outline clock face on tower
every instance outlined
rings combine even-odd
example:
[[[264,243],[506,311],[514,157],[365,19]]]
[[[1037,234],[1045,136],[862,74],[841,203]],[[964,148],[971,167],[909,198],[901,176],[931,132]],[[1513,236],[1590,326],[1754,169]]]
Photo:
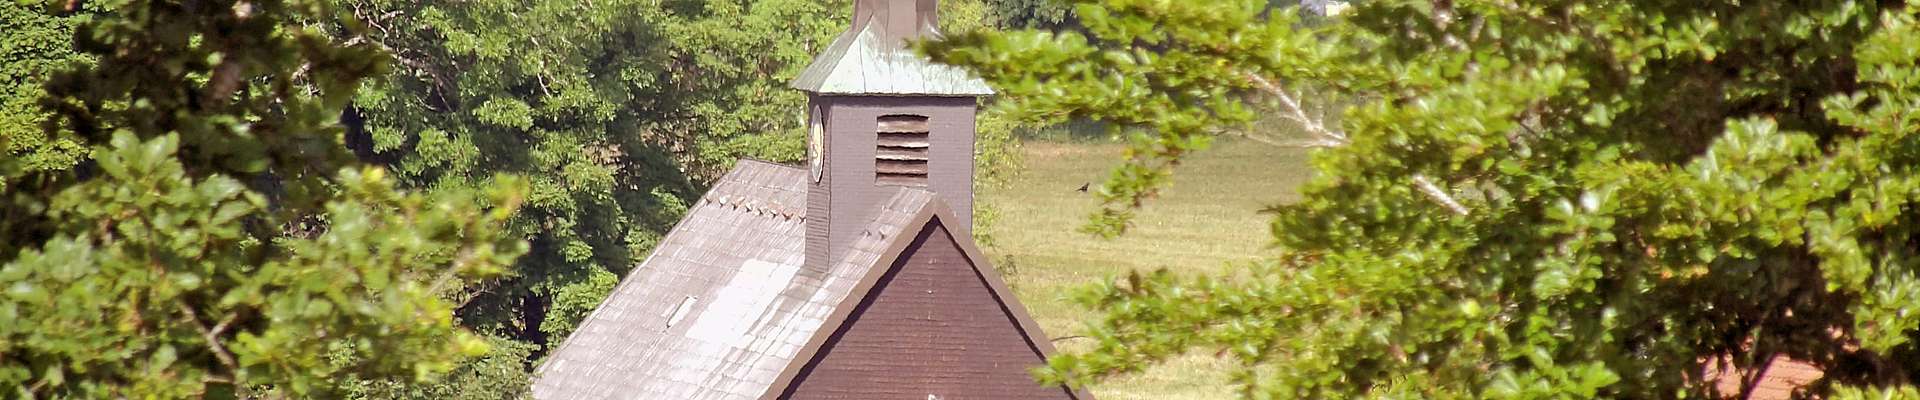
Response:
[[[822,180],[824,165],[824,121],[818,106],[812,108],[809,119],[808,138],[808,147],[809,165],[813,183],[817,183]]]

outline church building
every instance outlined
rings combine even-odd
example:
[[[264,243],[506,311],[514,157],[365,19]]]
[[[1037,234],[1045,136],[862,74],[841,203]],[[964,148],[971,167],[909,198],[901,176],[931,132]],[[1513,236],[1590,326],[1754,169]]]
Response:
[[[1053,351],[1050,342],[972,240],[975,116],[980,99],[993,93],[983,82],[956,68],[931,63],[905,47],[906,40],[937,37],[936,0],[855,0],[852,24],[791,86],[809,94],[809,159],[805,167],[743,160],[708,191],[658,245],[539,367],[531,392],[539,399],[1092,399],[1083,390],[1037,384],[1027,372]]]

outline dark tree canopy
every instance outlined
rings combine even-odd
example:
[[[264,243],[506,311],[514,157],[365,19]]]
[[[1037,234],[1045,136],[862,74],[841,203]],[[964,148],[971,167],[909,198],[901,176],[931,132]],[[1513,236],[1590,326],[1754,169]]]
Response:
[[[0,7],[0,60],[0,138],[1,150],[10,161],[0,162],[0,173],[17,173],[69,169],[84,157],[85,148],[70,138],[52,135],[39,128],[40,122],[51,116],[38,103],[45,93],[43,84],[46,77],[70,64],[84,62],[89,58],[73,49],[73,28],[82,15],[96,11],[90,9],[64,15],[47,12],[47,5],[35,3],[6,2]]]
[[[23,387],[27,397],[202,396],[501,399],[519,396],[531,366],[593,308],[714,178],[741,156],[795,162],[802,153],[803,95],[785,85],[847,22],[848,0],[482,1],[298,0],[60,0],[0,3],[0,238],[0,288],[15,289],[0,310],[0,387]],[[1065,15],[1039,3],[950,0],[943,3],[944,26],[950,33],[1010,25],[1011,15]],[[1010,159],[1011,124],[991,118],[982,121],[980,162],[986,184]]]
[[[35,156],[0,158],[0,261],[0,382],[11,398],[300,398],[343,396],[340,383],[363,379],[416,379],[446,370],[464,358],[486,352],[487,343],[455,326],[448,294],[469,279],[498,275],[526,246],[499,229],[523,200],[524,184],[510,177],[467,191],[420,195],[398,191],[385,169],[357,167],[339,140],[343,129],[336,119],[363,79],[383,72],[386,56],[370,45],[341,43],[297,23],[300,17],[325,14],[325,3],[304,0],[170,1],[114,2],[89,19],[44,16],[54,30],[59,22],[75,22],[72,57],[46,48],[40,57],[95,60],[56,67],[44,85],[43,137],[69,141],[89,152],[84,163],[74,168],[36,163]],[[9,130],[3,138],[10,143],[36,134]],[[35,151],[66,151],[45,145]]]
[[[982,32],[926,46],[936,59],[970,67],[997,83],[1016,114],[1040,120],[1085,118],[1134,127],[1132,152],[1097,194],[1108,204],[1088,228],[1116,235],[1174,176],[1181,157],[1215,144],[1313,146],[1315,176],[1297,203],[1271,207],[1273,241],[1284,253],[1234,276],[1189,277],[1148,270],[1087,290],[1078,298],[1107,315],[1089,331],[1096,348],[1054,359],[1043,378],[1073,382],[1128,372],[1195,347],[1219,351],[1243,365],[1235,377],[1247,397],[1652,398],[1741,395],[1715,392],[1702,364],[1723,363],[1746,373],[1742,392],[1777,354],[1804,361],[1827,371],[1809,393],[1903,394],[1920,373],[1915,339],[1920,333],[1920,224],[1920,122],[1909,112],[1920,104],[1918,7],[1898,1],[1747,2],[1743,1],[1381,0],[1362,2],[1333,20],[1308,23],[1265,1],[1077,0],[1080,31]],[[1337,118],[1320,118],[1302,109],[1308,101],[1347,103]],[[1287,122],[1298,132],[1279,136],[1249,125],[1253,120]]]

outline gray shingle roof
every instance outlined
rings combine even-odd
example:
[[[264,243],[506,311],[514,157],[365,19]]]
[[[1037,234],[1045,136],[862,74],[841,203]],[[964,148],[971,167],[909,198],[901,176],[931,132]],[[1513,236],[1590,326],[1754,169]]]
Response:
[[[885,203],[860,236],[826,272],[804,268],[805,169],[756,161],[742,161],[703,197],[657,247],[540,367],[532,389],[538,399],[757,399],[763,395],[884,253],[891,242],[934,199],[930,191],[901,189]]]

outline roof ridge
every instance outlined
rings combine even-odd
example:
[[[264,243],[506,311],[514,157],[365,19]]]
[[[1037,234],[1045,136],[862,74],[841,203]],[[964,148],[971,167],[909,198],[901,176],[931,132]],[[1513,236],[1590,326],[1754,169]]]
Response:
[[[736,170],[741,162],[743,162],[781,168],[790,169],[797,171],[801,170],[801,167],[785,163],[769,160],[751,157],[740,157],[736,159]]]
[[[1014,323],[1029,347],[1044,358],[1058,353],[1046,333],[1003,279],[972,237],[957,234],[948,223],[953,222],[955,210],[931,191],[921,188],[902,187],[890,197],[863,229],[861,237],[840,250],[842,254],[830,269],[837,273],[852,272],[853,286],[842,292],[827,316],[788,360],[767,389],[778,390],[788,387],[827,344],[827,340],[848,322],[852,312],[876,290],[882,278],[892,271],[895,264],[926,229],[944,229],[952,245],[958,247],[976,276],[987,286],[988,293]],[[1084,390],[1063,385],[1074,399],[1093,399],[1092,395]],[[780,392],[768,392],[764,398]]]
[[[749,196],[722,196],[718,199],[710,198],[701,199],[705,203],[719,205],[731,210],[737,210],[760,216],[771,216],[785,220],[805,220],[804,208],[793,210],[760,202]]]
[[[806,208],[805,197],[805,170],[799,167],[751,158],[740,158],[732,169],[715,182],[711,189],[698,200],[695,204],[716,204],[731,210],[740,210],[757,215],[768,215],[787,220],[804,218]]]

